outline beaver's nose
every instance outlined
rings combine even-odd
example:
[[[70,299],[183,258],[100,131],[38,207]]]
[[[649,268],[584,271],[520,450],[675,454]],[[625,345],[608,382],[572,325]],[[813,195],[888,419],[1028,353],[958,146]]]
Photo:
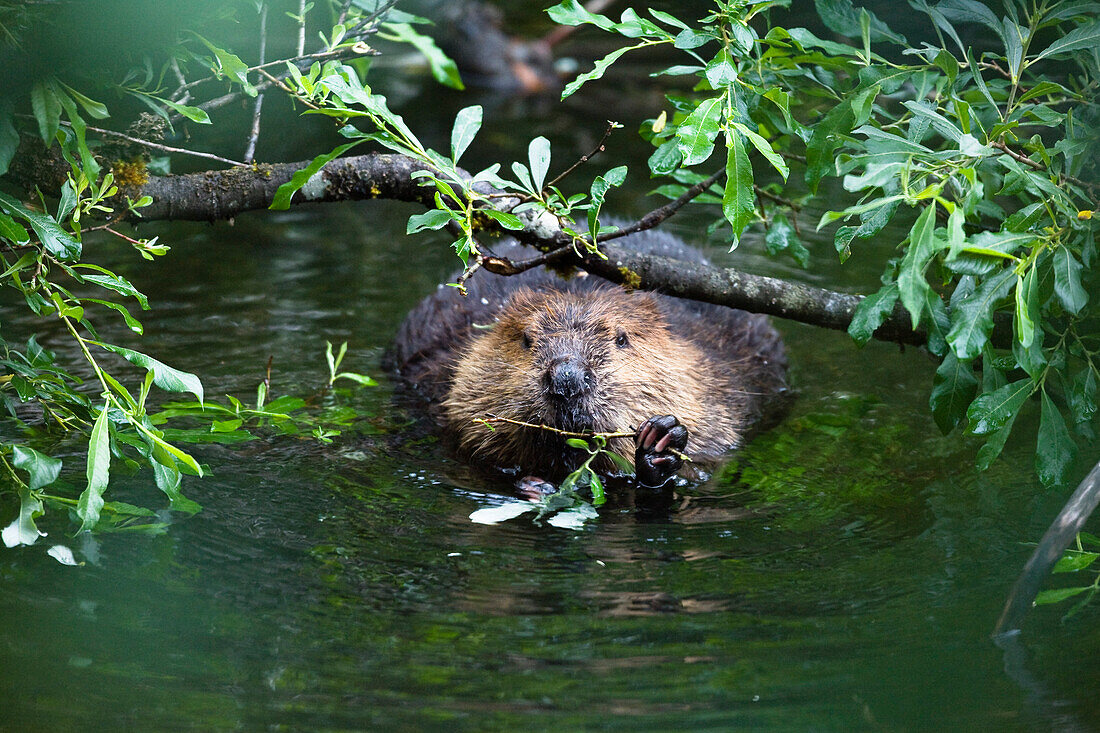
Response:
[[[548,393],[553,397],[564,399],[576,398],[589,392],[595,385],[595,376],[577,356],[565,356],[552,359],[546,373],[545,382]]]

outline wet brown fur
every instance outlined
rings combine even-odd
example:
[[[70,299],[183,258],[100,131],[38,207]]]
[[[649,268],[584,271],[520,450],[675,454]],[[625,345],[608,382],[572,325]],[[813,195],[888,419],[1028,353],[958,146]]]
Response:
[[[631,432],[649,417],[674,414],[690,433],[686,452],[696,458],[713,459],[738,446],[778,393],[785,391],[785,360],[782,343],[766,317],[647,293],[630,293],[587,276],[566,282],[550,273],[527,273],[517,278],[478,275],[482,282],[464,301],[452,288],[427,298],[408,317],[398,337],[395,356],[400,374],[438,407],[440,419],[461,453],[476,462],[560,479],[583,455],[565,445],[562,437],[546,431],[498,422],[492,429],[477,421],[490,415],[572,431]],[[591,391],[565,405],[547,398],[544,379],[551,357],[564,354],[576,354],[591,370],[595,383]],[[660,240],[659,253],[699,261],[700,255],[680,243]],[[621,438],[611,447],[633,462],[633,439]]]

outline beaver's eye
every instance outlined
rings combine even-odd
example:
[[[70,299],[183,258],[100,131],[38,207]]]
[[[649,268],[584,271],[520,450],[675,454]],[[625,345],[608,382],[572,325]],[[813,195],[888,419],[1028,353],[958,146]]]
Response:
[[[532,346],[532,341],[528,333],[524,332],[522,335],[521,344],[524,350],[529,350]]]
[[[627,335],[624,331],[619,331],[616,338],[616,344],[619,348],[623,348],[628,347],[629,343]]]

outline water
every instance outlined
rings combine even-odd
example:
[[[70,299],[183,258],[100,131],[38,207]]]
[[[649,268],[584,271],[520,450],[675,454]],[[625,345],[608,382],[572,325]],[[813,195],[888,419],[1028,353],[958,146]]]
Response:
[[[206,445],[195,450],[214,475],[185,482],[185,492],[205,507],[195,518],[172,517],[166,533],[69,537],[64,516],[44,522],[50,541],[71,545],[83,567],[64,567],[45,555],[43,544],[0,553],[0,730],[136,729],[631,730],[1040,730],[1097,728],[1100,638],[1094,608],[1063,625],[1060,609],[1037,609],[1006,652],[989,635],[1014,576],[1064,497],[1043,491],[1031,472],[1031,445],[1017,436],[1002,462],[984,476],[973,472],[974,441],[939,435],[925,406],[934,364],[918,350],[875,343],[858,350],[845,335],[783,322],[798,398],[787,421],[759,438],[708,484],[684,488],[662,512],[614,504],[579,532],[534,525],[524,517],[496,527],[472,524],[468,514],[499,499],[502,490],[455,464],[394,397],[379,361],[405,312],[455,266],[443,239],[404,237],[404,218],[416,208],[372,202],[243,215],[232,225],[148,224],[174,248],[169,257],[148,266],[111,241],[94,240],[98,259],[129,277],[154,301],[142,340],[112,328],[109,336],[202,376],[209,393],[250,397],[272,357],[275,394],[314,391],[324,379],[323,342],[350,342],[345,369],[373,374],[383,384],[360,392],[355,405],[371,417],[331,445],[280,437],[232,449]],[[537,122],[524,106],[499,105],[470,160],[523,157],[527,137],[550,130],[558,163],[590,148],[603,127],[576,108]],[[896,232],[840,267],[827,239],[812,242],[814,270],[767,258],[753,241],[726,259],[748,269],[861,292],[873,288]],[[138,475],[111,486],[115,499],[160,506],[149,477]],[[642,180],[611,198],[618,212],[634,216],[649,207]],[[644,156],[622,133],[602,170],[625,157],[638,172]],[[700,244],[702,215],[685,214],[669,222],[671,230]],[[448,131],[422,110],[405,113],[442,147]],[[446,121],[470,98],[444,94],[435,103]],[[620,120],[630,129],[653,110],[637,99]],[[265,154],[274,160],[306,157],[279,142]],[[27,323],[5,317],[8,337]],[[1031,435],[1035,424],[1021,418],[1018,433]],[[0,499],[5,524],[15,504]],[[805,213],[807,231],[820,212]]]

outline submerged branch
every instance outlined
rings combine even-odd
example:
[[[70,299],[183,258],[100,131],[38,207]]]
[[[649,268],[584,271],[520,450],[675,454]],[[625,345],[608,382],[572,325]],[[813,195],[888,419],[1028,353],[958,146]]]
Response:
[[[1024,617],[1033,604],[1041,585],[1085,522],[1100,502],[1100,464],[1097,464],[1080,484],[1049,527],[1026,564],[1007,598],[1005,606],[994,630],[995,635],[1019,629]]]

